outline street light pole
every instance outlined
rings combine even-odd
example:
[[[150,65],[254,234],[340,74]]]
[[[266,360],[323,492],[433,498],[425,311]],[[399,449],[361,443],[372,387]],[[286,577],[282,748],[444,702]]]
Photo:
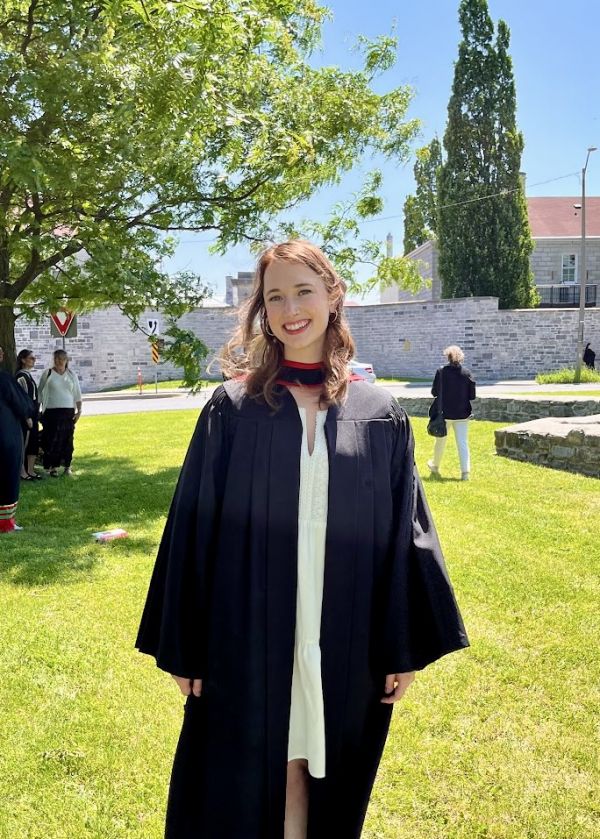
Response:
[[[581,379],[581,372],[583,361],[584,329],[585,317],[586,292],[587,276],[586,247],[586,226],[585,185],[585,179],[589,158],[592,152],[597,150],[596,147],[588,147],[585,164],[582,170],[581,230],[581,238],[580,281],[579,285],[580,291],[577,349],[577,358],[574,379],[575,383],[579,383]]]

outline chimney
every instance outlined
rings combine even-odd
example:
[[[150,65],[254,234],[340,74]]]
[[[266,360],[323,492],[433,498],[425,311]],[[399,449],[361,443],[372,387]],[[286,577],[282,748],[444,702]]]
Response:
[[[389,259],[393,257],[393,236],[391,232],[387,234],[386,241],[386,255]]]

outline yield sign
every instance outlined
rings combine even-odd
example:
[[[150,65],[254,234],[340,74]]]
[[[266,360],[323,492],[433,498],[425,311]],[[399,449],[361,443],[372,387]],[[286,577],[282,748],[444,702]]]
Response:
[[[57,330],[62,337],[66,336],[70,326],[75,316],[74,313],[64,309],[61,309],[55,313],[51,313],[50,316]]]

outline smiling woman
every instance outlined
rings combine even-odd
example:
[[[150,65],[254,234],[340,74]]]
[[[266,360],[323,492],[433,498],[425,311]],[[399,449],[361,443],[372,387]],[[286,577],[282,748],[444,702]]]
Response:
[[[336,314],[335,304],[330,301],[325,284],[313,270],[302,263],[289,263],[280,259],[269,263],[264,273],[264,296],[266,312],[266,327],[270,327],[271,333],[285,348],[286,360],[309,363],[322,362],[325,336],[330,317]]]
[[[222,365],[230,380],[218,388],[200,416],[180,477],[163,536],[137,640],[138,649],[155,657],[159,667],[171,674],[188,699],[173,770],[167,817],[167,839],[325,839],[359,839],[395,702],[401,699],[419,669],[468,643],[414,461],[414,442],[407,417],[388,393],[348,374],[354,347],[343,313],[344,285],[323,253],[309,242],[295,241],[269,248],[259,260],[253,293],[241,315],[240,329],[224,353]]]
[[[227,346],[222,359],[222,367],[229,378],[245,375],[248,395],[255,397],[260,395],[274,408],[278,402],[272,393],[284,361],[322,364],[324,372],[321,382],[320,404],[329,405],[343,400],[349,381],[348,366],[356,350],[344,312],[345,284],[323,253],[309,242],[295,240],[278,245],[265,251],[258,262],[253,293],[240,313],[240,326]]]

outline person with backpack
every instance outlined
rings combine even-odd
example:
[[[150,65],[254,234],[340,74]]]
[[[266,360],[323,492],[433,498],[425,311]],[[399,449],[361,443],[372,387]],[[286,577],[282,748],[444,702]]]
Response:
[[[81,389],[77,377],[68,367],[68,356],[65,350],[59,349],[53,353],[53,366],[44,372],[40,379],[38,391],[41,405],[43,429],[41,441],[43,452],[43,465],[51,477],[58,477],[58,470],[60,466],[64,467],[63,475],[70,475],[74,446],[74,434],[75,426],[81,415],[82,403]]]

